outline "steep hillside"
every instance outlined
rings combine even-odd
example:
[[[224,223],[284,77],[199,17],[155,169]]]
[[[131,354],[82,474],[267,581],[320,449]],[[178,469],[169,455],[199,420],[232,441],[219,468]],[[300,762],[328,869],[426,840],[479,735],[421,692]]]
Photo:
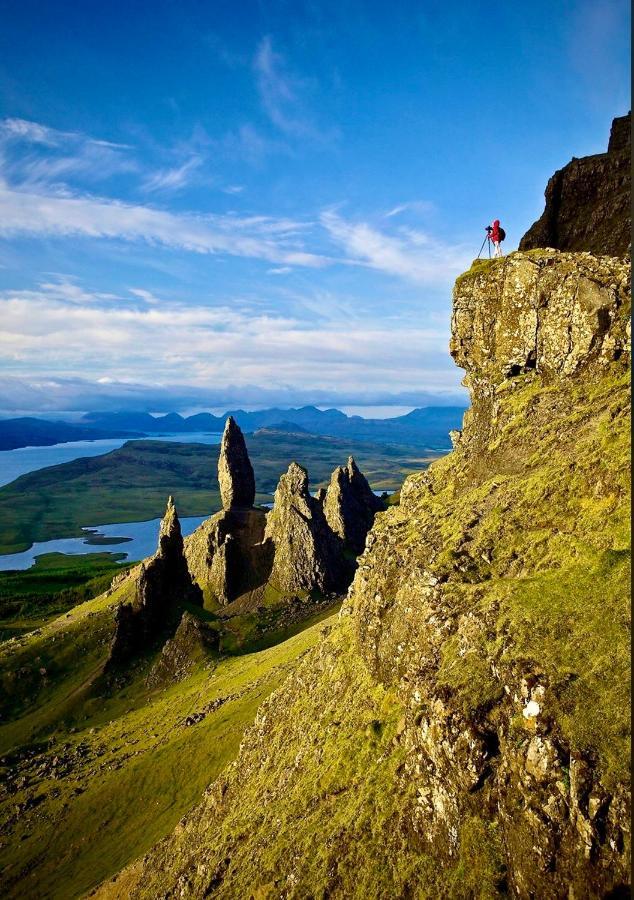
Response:
[[[497,897],[584,898],[629,896],[629,559],[629,265],[615,258],[537,250],[477,264],[455,283],[451,353],[466,373],[472,401],[453,453],[404,483],[400,505],[378,514],[346,603],[327,635],[261,708],[242,742],[240,753],[170,836],[98,892],[98,897],[341,898]]]
[[[4,898],[79,898],[166,834],[199,799],[204,788],[237,753],[244,728],[251,723],[261,702],[284,680],[319,637],[319,623],[266,651],[222,660],[204,656],[191,662],[179,679],[148,684],[146,678],[152,659],[143,661],[124,688],[108,696],[90,691],[91,682],[107,651],[108,627],[116,597],[91,601],[42,630],[41,634],[20,646],[6,645],[0,653],[0,664],[5,672],[12,664],[31,688],[30,695],[36,698],[27,714],[11,722],[5,713],[0,736],[0,892]]]

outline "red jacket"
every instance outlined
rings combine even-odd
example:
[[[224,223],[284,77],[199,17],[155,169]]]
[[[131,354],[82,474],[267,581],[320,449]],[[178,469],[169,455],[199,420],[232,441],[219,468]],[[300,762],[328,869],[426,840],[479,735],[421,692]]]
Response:
[[[490,234],[490,239],[495,242],[500,242],[500,221],[496,219],[493,223],[492,230]]]

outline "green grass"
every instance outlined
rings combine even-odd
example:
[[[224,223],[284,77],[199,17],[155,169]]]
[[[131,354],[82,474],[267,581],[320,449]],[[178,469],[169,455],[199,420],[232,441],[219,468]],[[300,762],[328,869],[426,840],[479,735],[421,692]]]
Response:
[[[453,615],[460,616],[460,627],[444,642],[438,680],[453,690],[456,701],[468,716],[499,701],[503,685],[492,669],[508,671],[538,667],[550,686],[544,703],[572,749],[596,753],[603,782],[609,786],[628,777],[630,686],[630,503],[629,376],[625,374],[596,382],[572,381],[564,388],[519,382],[503,396],[495,442],[483,450],[492,454],[495,477],[474,478],[470,469],[456,475],[456,460],[449,456],[431,469],[433,499],[410,512],[412,521],[404,530],[404,539],[416,545],[422,532],[433,534],[439,548],[431,569],[440,578],[449,578],[444,595]]]
[[[184,681],[163,691],[147,693],[140,670],[133,683],[111,698],[77,696],[66,705],[55,695],[39,711],[40,722],[47,722],[49,747],[32,762],[25,760],[20,765],[28,784],[2,803],[2,816],[10,819],[15,806],[34,796],[40,801],[10,825],[10,835],[0,848],[0,868],[4,870],[4,897],[77,898],[142,853],[174,827],[181,816],[199,799],[203,790],[235,756],[246,725],[252,721],[260,704],[281,682],[318,638],[320,625],[314,625],[269,650],[222,660],[212,669],[201,666]],[[31,786],[31,774],[46,756],[49,760],[57,754],[70,759],[79,745],[86,746],[86,753],[62,779],[37,776]],[[13,725],[10,743],[31,742],[34,724],[20,720]],[[225,701],[196,725],[184,727],[185,717],[218,700]],[[72,694],[74,681],[66,679],[63,690]],[[82,678],[89,664],[83,664],[75,676]]]
[[[213,446],[152,441],[133,441],[103,456],[80,459],[25,475],[0,490],[0,553],[18,552],[29,547],[32,542],[80,535],[82,526],[152,519],[163,514],[167,495],[175,495],[180,516],[206,515],[221,508],[216,473],[218,448]],[[325,485],[335,467],[344,463],[351,452],[376,490],[398,488],[406,474],[424,467],[439,454],[422,454],[410,449],[311,435],[274,434],[249,435],[248,445],[256,476],[259,503],[271,500],[281,473],[296,459],[308,468],[313,489]]]
[[[37,557],[34,565],[29,570],[0,572],[0,640],[40,627],[47,621],[76,605],[102,593],[108,588],[113,576],[126,571],[130,565],[122,566],[116,560],[124,558],[124,554],[94,553],[78,556],[53,553]]]

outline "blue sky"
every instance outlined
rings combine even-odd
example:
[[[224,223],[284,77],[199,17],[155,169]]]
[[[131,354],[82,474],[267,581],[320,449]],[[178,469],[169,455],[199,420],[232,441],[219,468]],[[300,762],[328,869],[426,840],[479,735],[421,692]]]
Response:
[[[571,158],[605,150],[612,118],[629,110],[629,4],[620,0],[520,4],[397,2],[126,2],[4,2],[0,35],[0,315],[2,319],[0,410],[57,411],[131,407],[155,410],[308,403],[348,406],[422,405],[464,399],[460,373],[447,353],[452,282],[476,255],[486,223],[499,216],[511,250],[542,209],[546,179]]]

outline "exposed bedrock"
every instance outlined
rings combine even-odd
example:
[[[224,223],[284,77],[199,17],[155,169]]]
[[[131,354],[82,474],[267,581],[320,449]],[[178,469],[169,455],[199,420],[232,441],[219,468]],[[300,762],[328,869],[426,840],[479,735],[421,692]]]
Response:
[[[115,628],[108,664],[124,663],[137,653],[150,648],[157,638],[173,634],[179,622],[185,604],[202,605],[202,591],[192,580],[185,557],[181,529],[173,499],[169,497],[166,510],[160,528],[157,553],[141,565],[135,584],[135,597],[132,603],[120,605],[116,611]]]
[[[628,115],[614,119],[607,152],[573,160],[551,177],[545,192],[546,204],[544,212],[524,236],[519,245],[520,250],[549,247],[569,251],[585,251],[622,257],[629,252],[631,237],[630,191],[631,187],[631,117]]]
[[[251,508],[255,500],[255,481],[254,472],[248,454],[243,434],[233,417],[229,417],[226,422],[221,443],[218,466],[218,478],[223,508],[227,510],[238,508]]]
[[[266,514],[263,509],[224,509],[208,519],[191,535],[185,540],[185,554],[193,577],[203,590],[206,606],[212,608],[216,602],[226,606],[239,597],[265,583],[270,573],[272,561],[272,547],[265,539]]]
[[[278,590],[289,593],[316,590],[329,592],[345,590],[350,578],[350,566],[345,562],[341,546],[326,520],[322,503],[310,495],[308,475],[305,469],[293,462],[281,477],[275,494],[274,505],[267,518],[266,537],[275,548],[270,583]]]
[[[332,474],[328,489],[322,500],[326,520],[331,529],[342,541],[345,547],[357,556],[364,551],[366,536],[373,524],[375,513],[385,508],[383,502],[374,494],[365,477],[359,470],[353,457],[350,456],[346,466],[337,467]]]
[[[497,416],[506,386],[511,389],[517,376],[540,375],[545,383],[555,383],[558,379],[584,373],[599,376],[613,370],[626,370],[631,354],[631,296],[629,263],[613,257],[596,257],[589,253],[564,253],[554,250],[540,250],[523,253],[517,252],[501,260],[474,263],[471,269],[457,280],[454,292],[450,352],[457,364],[467,372],[463,384],[469,388],[473,402],[464,419],[465,425],[477,421],[467,432],[470,441],[482,440],[497,427]]]

